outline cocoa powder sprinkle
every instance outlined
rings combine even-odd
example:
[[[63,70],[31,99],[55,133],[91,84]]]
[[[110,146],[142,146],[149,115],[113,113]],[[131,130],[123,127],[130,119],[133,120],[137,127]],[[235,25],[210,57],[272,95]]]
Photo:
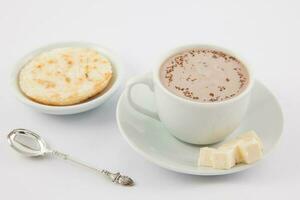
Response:
[[[178,95],[196,101],[207,101],[212,102],[226,100],[232,98],[242,92],[247,85],[248,81],[248,74],[247,73],[239,61],[234,57],[219,51],[207,49],[190,49],[169,58],[162,66],[161,75],[162,83],[173,92]],[[213,80],[210,76],[214,73],[218,73],[217,78],[222,77],[222,80]]]

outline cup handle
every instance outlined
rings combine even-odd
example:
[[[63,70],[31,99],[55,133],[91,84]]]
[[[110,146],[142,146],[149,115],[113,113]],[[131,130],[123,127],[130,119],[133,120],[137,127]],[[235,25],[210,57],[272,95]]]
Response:
[[[154,119],[159,120],[159,117],[157,113],[144,108],[137,104],[132,100],[132,96],[131,91],[134,86],[138,84],[143,84],[149,87],[152,92],[154,92],[153,82],[152,78],[151,73],[147,73],[147,74],[140,76],[134,77],[129,80],[128,81],[126,85],[126,95],[129,103],[135,110],[148,116]]]

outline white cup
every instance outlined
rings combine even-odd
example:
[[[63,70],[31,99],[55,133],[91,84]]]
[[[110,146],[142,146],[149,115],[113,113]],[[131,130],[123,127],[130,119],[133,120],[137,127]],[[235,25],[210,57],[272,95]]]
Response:
[[[222,140],[235,130],[241,122],[247,110],[250,94],[254,80],[250,69],[246,62],[235,54],[228,50],[218,47],[210,45],[190,45],[177,48],[171,51],[158,62],[152,74],[150,73],[130,79],[127,84],[126,93],[129,102],[134,109],[148,116],[161,121],[171,134],[177,138],[185,142],[195,144],[210,144],[218,142]],[[191,101],[175,95],[163,86],[160,80],[160,68],[166,59],[175,54],[191,48],[203,48],[221,51],[238,59],[244,64],[249,74],[249,82],[247,88],[237,96],[225,101],[215,102],[208,102],[206,103]],[[145,84],[152,90],[154,94],[157,113],[150,111],[135,103],[132,99],[131,94],[131,89],[137,84]]]

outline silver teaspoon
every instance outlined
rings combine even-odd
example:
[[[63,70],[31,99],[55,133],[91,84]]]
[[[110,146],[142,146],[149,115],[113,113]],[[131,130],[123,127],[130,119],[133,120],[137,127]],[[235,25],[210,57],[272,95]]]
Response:
[[[102,170],[92,167],[84,163],[73,158],[68,155],[55,150],[50,149],[45,142],[40,136],[33,132],[29,130],[23,129],[15,129],[7,135],[8,142],[13,149],[22,154],[27,156],[34,157],[41,156],[52,155],[61,159],[70,161],[77,164],[85,167],[105,175],[110,178],[112,182],[126,186],[130,186],[134,185],[134,181],[130,177],[121,175],[120,173],[112,173],[107,170],[102,169]]]

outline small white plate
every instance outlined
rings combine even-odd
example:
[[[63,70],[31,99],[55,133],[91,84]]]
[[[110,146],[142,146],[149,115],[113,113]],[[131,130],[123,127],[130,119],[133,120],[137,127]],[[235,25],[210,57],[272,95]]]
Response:
[[[257,162],[250,165],[240,164],[228,170],[218,170],[206,167],[198,167],[197,162],[200,146],[193,145],[182,142],[178,140],[169,133],[160,122],[136,112],[128,103],[124,92],[119,100],[117,108],[117,120],[120,131],[126,140],[133,149],[150,161],[164,168],[178,172],[189,174],[202,175],[218,175],[234,173],[253,167]],[[232,133],[228,139],[232,138],[248,130],[255,130],[261,138],[264,144],[264,158],[276,145],[279,140],[283,127],[283,117],[281,109],[276,99],[268,89],[261,83],[256,81],[251,95],[251,100],[247,114],[239,128]],[[144,106],[150,109],[155,110],[152,93],[142,85],[134,88],[132,92],[134,100],[139,104]],[[219,146],[220,144],[210,145],[213,146]]]
[[[45,46],[38,49],[32,52],[20,59],[18,63],[16,64],[12,73],[11,82],[12,90],[17,99],[29,106],[39,111],[50,114],[60,115],[73,114],[82,112],[90,110],[95,108],[103,103],[110,97],[114,94],[120,85],[122,77],[122,66],[118,58],[109,50],[98,45],[90,43],[80,42],[66,42],[64,43],[58,43]],[[91,48],[96,50],[110,60],[112,64],[113,75],[111,80],[107,87],[99,94],[83,102],[74,105],[64,106],[55,106],[45,105],[34,101],[25,96],[20,89],[18,83],[19,73],[22,67],[29,61],[36,56],[42,52],[50,50],[56,48],[61,48],[64,47],[82,47]]]

